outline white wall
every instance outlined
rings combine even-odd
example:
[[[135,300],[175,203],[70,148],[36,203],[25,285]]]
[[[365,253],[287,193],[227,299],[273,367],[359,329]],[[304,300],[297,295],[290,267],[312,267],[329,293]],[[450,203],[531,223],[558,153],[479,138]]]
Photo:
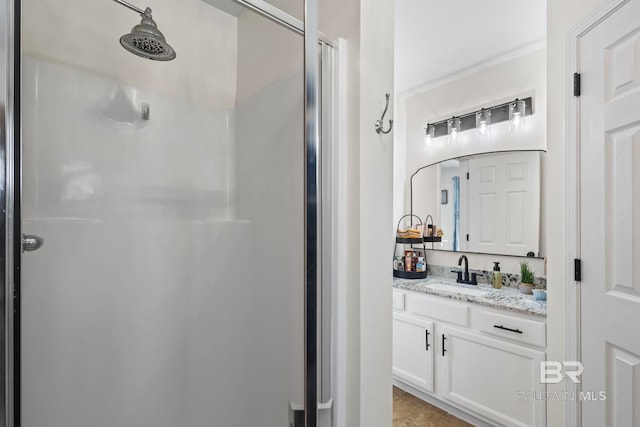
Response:
[[[499,261],[502,273],[520,274],[520,262],[526,260],[529,264],[534,272],[536,277],[546,277],[546,263],[544,259],[536,258],[529,258],[473,253],[465,253],[468,257],[468,264],[470,269],[479,269],[489,271],[493,270],[493,262]],[[434,251],[427,249],[427,259],[430,264],[437,265],[452,266],[457,265],[458,259],[465,252]]]
[[[360,223],[361,219],[360,198],[360,123],[363,119],[361,115],[360,85],[361,79],[360,46],[362,17],[360,0],[326,0],[319,2],[319,29],[333,39],[343,38],[346,45],[346,51],[341,54],[343,75],[339,76],[343,86],[340,87],[341,109],[338,117],[341,136],[346,138],[336,141],[342,148],[344,167],[346,177],[341,184],[345,189],[346,217],[340,218],[346,237],[342,249],[347,255],[341,260],[345,275],[342,285],[345,297],[343,302],[345,315],[344,324],[345,329],[342,344],[344,352],[344,390],[336,391],[336,397],[343,393],[345,399],[336,403],[336,426],[361,426],[361,413],[365,407],[371,408],[366,401],[361,398],[361,336],[362,330],[370,326],[361,323],[361,293],[364,286],[360,278],[361,260]],[[371,410],[385,417],[391,412],[391,401],[386,405]],[[380,309],[380,303],[373,303],[370,308],[374,310]],[[376,391],[385,394],[386,388],[382,387]],[[391,340],[390,333],[387,339],[390,346]]]
[[[409,178],[418,168],[447,159],[481,152],[520,149],[546,150],[547,144],[546,138],[547,102],[546,71],[546,49],[542,48],[521,56],[478,68],[476,72],[468,72],[417,90],[401,94],[399,102],[404,107],[404,140],[396,140],[396,156],[404,152],[405,159],[402,182],[397,181],[402,177],[397,174],[394,186],[394,218],[398,218],[409,211]],[[474,131],[460,132],[458,144],[449,144],[447,136],[435,138],[430,147],[425,144],[425,124],[471,111],[524,96],[534,96],[535,114],[526,117],[526,131],[524,135],[514,135],[509,132],[507,122],[491,125],[491,139],[477,143]],[[491,271],[493,261],[500,260],[503,272],[519,274],[519,258],[473,254],[469,256],[470,267]],[[460,254],[429,251],[429,263],[436,265],[455,265]],[[418,191],[421,182],[437,182],[436,168],[427,168],[414,177],[414,192]],[[546,277],[545,261],[538,259],[526,259],[532,264],[537,276]],[[421,217],[439,208],[439,199],[417,207],[432,210],[418,213]],[[541,212],[541,226],[543,230],[546,222],[546,212]],[[545,198],[543,189],[542,202],[544,207]],[[416,201],[414,196],[414,214],[416,209]],[[542,237],[541,245],[546,243]]]
[[[303,36],[292,37],[291,30],[275,24],[266,18],[249,11],[244,11],[238,18],[238,59],[237,95],[236,102],[240,103],[271,84],[282,76],[296,69],[301,69],[303,62]]]
[[[545,49],[539,49],[530,53],[458,78],[452,81],[433,87],[428,87],[423,90],[403,94],[406,104],[406,169],[411,173],[420,167],[446,159],[484,152],[516,149],[546,149],[546,94]],[[491,137],[485,141],[477,142],[474,131],[460,132],[458,143],[450,144],[447,136],[435,138],[430,147],[425,144],[425,128],[427,124],[486,107],[528,95],[534,96],[535,114],[526,118],[526,132],[521,135],[514,135],[508,131],[508,122],[491,125]]]
[[[393,0],[326,0],[319,2],[319,29],[330,38],[342,37],[348,42],[346,88],[340,88],[346,102],[345,109],[339,112],[341,125],[346,138],[337,142],[346,147],[347,176],[346,183],[347,212],[344,224],[346,228],[346,250],[348,257],[344,260],[346,269],[346,367],[345,406],[338,411],[340,417],[337,422],[339,426],[392,425],[391,365],[391,289],[392,266],[389,260],[389,249],[393,244],[392,225],[392,135],[380,137],[373,131],[373,125],[384,109],[384,93],[393,93],[393,17],[394,8]]]
[[[547,213],[548,271],[548,334],[547,339],[548,345],[547,360],[566,361],[565,354],[566,324],[565,320],[566,292],[565,271],[568,260],[566,250],[566,204],[567,192],[565,176],[565,100],[567,76],[576,71],[566,69],[566,32],[602,1],[596,0],[572,0],[560,2],[547,0],[547,73],[548,111],[547,134],[548,152],[546,158]],[[547,425],[565,426],[565,403],[559,400],[547,401]],[[561,384],[556,386],[548,385],[548,391],[563,390],[565,385]]]
[[[360,9],[362,22],[361,32],[360,73],[360,225],[360,317],[361,385],[360,426],[388,426],[392,424],[391,351],[391,292],[392,264],[389,251],[393,241],[393,234],[390,226],[392,222],[393,138],[391,134],[384,136],[375,134],[373,125],[384,109],[385,92],[393,93],[394,4],[392,0],[362,0]]]

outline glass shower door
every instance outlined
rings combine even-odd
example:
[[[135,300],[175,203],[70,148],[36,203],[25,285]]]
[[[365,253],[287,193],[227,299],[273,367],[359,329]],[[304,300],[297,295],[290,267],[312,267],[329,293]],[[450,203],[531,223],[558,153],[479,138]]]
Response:
[[[304,403],[304,312],[305,252],[303,36],[234,3],[197,0],[141,2],[134,7],[151,7],[153,15],[142,18],[142,26],[155,23],[177,55],[172,61],[153,61],[131,53],[132,47],[157,54],[164,47],[153,40],[131,41],[125,50],[119,41],[142,17],[117,1],[27,0],[22,5],[22,232],[43,238],[44,244],[37,250],[22,255],[20,294],[20,425],[56,427],[173,426],[288,426],[287,402]]]

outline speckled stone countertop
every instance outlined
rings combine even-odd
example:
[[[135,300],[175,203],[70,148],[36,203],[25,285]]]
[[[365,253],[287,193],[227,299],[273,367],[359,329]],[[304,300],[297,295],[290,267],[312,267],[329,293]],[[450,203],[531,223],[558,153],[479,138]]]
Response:
[[[519,290],[511,288],[494,289],[490,286],[480,284],[476,286],[458,284],[454,281],[445,278],[433,277],[434,276],[423,279],[411,280],[407,279],[393,278],[393,288],[423,293],[498,308],[499,308],[521,313],[546,317],[547,309],[547,302],[537,300],[531,295],[522,294]],[[480,290],[486,291],[486,293],[480,296],[456,292],[456,288]],[[434,289],[428,285],[434,283],[443,283],[449,285],[451,290]]]

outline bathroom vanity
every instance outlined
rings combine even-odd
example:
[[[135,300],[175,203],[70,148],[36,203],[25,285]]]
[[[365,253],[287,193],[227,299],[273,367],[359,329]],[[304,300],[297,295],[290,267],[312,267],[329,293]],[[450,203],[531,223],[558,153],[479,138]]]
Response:
[[[521,426],[545,426],[545,401],[540,397],[546,389],[540,380],[540,363],[545,360],[546,342],[546,302],[538,301],[511,288],[497,290],[485,285],[473,286],[460,285],[448,280],[431,277],[423,280],[394,279],[393,300],[393,375],[395,385],[446,409],[455,408],[490,425]]]

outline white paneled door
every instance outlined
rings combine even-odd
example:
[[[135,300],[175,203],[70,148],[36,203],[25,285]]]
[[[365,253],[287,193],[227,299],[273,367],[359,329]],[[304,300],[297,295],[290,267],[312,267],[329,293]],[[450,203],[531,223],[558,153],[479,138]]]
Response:
[[[582,361],[584,365],[580,399],[582,407],[582,425],[587,426],[640,426],[640,313],[640,0],[631,0],[579,38],[579,69],[583,83],[580,101],[580,185],[581,253],[582,261],[581,305]]]
[[[490,156],[483,156],[469,160],[469,227],[468,250],[473,252],[492,253],[525,256],[532,251],[536,257],[539,253],[540,172],[540,153],[521,151]]]

